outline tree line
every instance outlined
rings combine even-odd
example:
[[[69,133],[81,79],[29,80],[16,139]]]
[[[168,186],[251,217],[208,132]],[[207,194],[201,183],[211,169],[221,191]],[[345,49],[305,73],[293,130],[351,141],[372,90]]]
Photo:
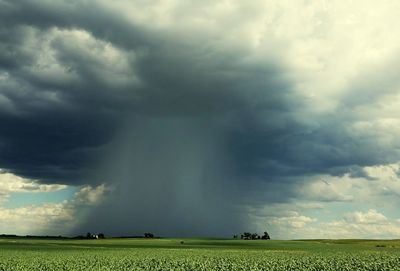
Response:
[[[265,240],[269,240],[271,239],[268,233],[268,232],[265,231],[263,234],[264,235],[259,235],[256,233],[244,232],[244,233],[240,235],[240,239],[245,240],[256,240],[260,239]],[[233,237],[234,239],[238,239],[239,237],[238,235],[234,235]]]

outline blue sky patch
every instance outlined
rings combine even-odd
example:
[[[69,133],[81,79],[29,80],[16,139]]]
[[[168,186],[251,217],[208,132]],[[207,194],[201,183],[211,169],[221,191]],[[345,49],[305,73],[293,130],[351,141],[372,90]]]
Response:
[[[77,190],[77,188],[72,186],[68,186],[67,188],[57,191],[51,192],[16,192],[10,193],[10,197],[9,197],[7,202],[3,203],[5,208],[18,208],[33,205],[41,205],[45,203],[59,203],[65,200],[68,200],[72,198],[74,194]]]

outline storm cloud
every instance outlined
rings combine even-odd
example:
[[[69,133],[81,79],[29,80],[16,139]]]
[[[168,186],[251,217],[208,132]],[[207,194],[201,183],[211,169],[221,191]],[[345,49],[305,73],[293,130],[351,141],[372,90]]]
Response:
[[[281,7],[275,2],[248,4],[234,1],[223,4],[211,1],[200,4],[191,3],[126,1],[0,1],[0,167],[14,174],[49,184],[84,185],[99,185],[105,182],[115,189],[102,206],[93,209],[75,231],[92,228],[118,235],[149,230],[168,235],[219,235],[242,230],[250,224],[247,211],[249,207],[289,203],[304,196],[298,189],[320,175],[360,177],[374,181],[363,168],[398,162],[400,141],[398,125],[399,81],[394,71],[399,66],[397,46],[384,48],[385,56],[375,56],[371,46],[370,59],[342,50],[344,46],[356,53],[370,36],[362,36],[372,28],[376,31],[387,26],[370,24],[351,41],[345,41],[353,28],[344,29],[333,17],[339,13],[344,19],[352,16],[325,5],[304,4],[304,14],[290,20],[293,10],[288,2]],[[353,7],[352,11],[359,20],[368,20],[356,12]],[[298,26],[301,22],[309,28],[301,30]],[[377,12],[385,16],[389,8]]]

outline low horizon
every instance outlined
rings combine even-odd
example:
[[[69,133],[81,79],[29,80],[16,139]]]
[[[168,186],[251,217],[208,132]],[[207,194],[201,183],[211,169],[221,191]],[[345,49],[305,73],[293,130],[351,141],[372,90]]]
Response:
[[[75,236],[53,235],[30,235],[4,234],[0,233],[0,238],[24,238],[31,239],[29,238],[40,239],[68,239],[72,240],[77,239],[81,240],[92,239],[144,239],[148,240],[155,239],[190,239],[194,240],[198,239],[205,240],[224,240],[261,241],[265,242],[274,241],[307,241],[330,240],[338,240],[336,241],[344,240],[342,241],[349,240],[372,241],[399,241],[400,238],[302,238],[284,239],[280,239],[272,238],[267,240],[259,239],[248,239],[228,237],[218,237],[196,236],[185,237],[173,236],[163,236],[145,237],[144,234],[140,235],[116,236],[109,236],[105,234],[103,238],[89,238],[82,234]],[[96,233],[92,235],[97,235]]]
[[[19,235],[56,235],[75,236],[87,231],[122,236],[132,232],[156,234],[162,236],[193,236],[214,237],[267,231],[273,239],[400,239],[400,129],[400,35],[396,35],[400,5],[398,0],[388,0],[384,3],[355,0],[345,4],[340,0],[325,1],[255,0],[198,1],[82,0],[0,0],[0,232],[14,232]]]

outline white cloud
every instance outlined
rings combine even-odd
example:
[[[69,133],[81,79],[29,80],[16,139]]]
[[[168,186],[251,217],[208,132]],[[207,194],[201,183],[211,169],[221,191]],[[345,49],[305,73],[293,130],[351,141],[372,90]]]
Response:
[[[88,186],[86,186],[82,187],[77,193],[76,191],[73,201],[74,204],[94,206],[101,204],[107,195],[109,193],[113,190],[112,189],[104,184],[102,184],[96,187]]]
[[[281,212],[275,210],[272,215],[261,216],[251,217],[254,224],[254,229],[258,232],[268,231],[273,239],[287,239],[302,238],[306,229],[310,227],[317,222],[316,218],[308,216],[302,214],[297,211],[291,211],[285,210]]]
[[[400,219],[390,219],[375,209],[371,209],[365,212],[359,211],[345,213],[342,218],[325,221],[309,216],[304,215],[296,211],[287,212],[283,212],[280,217],[276,212],[274,216],[257,217],[254,221],[256,229],[261,232],[267,230],[270,234],[272,238],[279,239],[300,239],[304,238],[317,239],[322,239],[361,238],[399,238],[400,234]]]
[[[75,223],[74,214],[75,210],[69,206],[67,202],[61,203],[48,203],[38,206],[29,206],[17,208],[11,208],[9,209],[0,207],[0,232],[11,234],[20,234],[24,235],[29,234],[54,234],[58,235],[69,229]]]
[[[52,192],[61,190],[66,188],[68,186],[59,184],[42,184],[35,180],[25,178],[6,172],[0,172],[0,191],[9,192]]]
[[[325,203],[306,201],[298,199],[298,200],[286,203],[278,203],[270,204],[260,207],[253,207],[247,206],[247,212],[253,216],[262,218],[267,216],[274,217],[280,217],[291,216],[296,215],[305,211],[317,211],[325,209]]]
[[[61,190],[68,187],[66,185],[56,184],[42,184],[35,180],[24,178],[13,174],[8,172],[0,171],[0,203],[6,201],[11,193],[16,192],[53,192]]]
[[[400,200],[400,163],[389,164],[360,168],[361,171],[365,172],[365,176],[352,176],[351,172],[341,176],[319,175],[311,177],[299,186],[297,190],[298,191],[297,198],[313,202],[341,202],[345,201],[357,203],[368,202],[371,204],[380,204],[388,203],[389,199],[394,200],[397,202]]]
[[[344,216],[344,220],[349,223],[364,224],[384,224],[388,222],[388,220],[385,216],[374,209],[369,209],[366,213],[360,212],[356,212],[346,213]]]
[[[400,234],[400,224],[398,219],[389,219],[381,213],[373,209],[371,209],[366,212],[358,212],[346,213],[342,219],[329,222],[321,223],[319,233],[320,236],[327,236],[324,238],[399,238]]]
[[[396,206],[400,203],[400,163],[382,165],[360,168],[361,175],[350,177],[351,173],[340,176],[321,175],[310,177],[301,183],[294,198],[289,203],[272,204],[261,207],[249,208],[249,212],[256,228],[260,231],[267,229],[273,238],[295,239],[300,238],[400,238],[400,220],[397,216]],[[342,213],[344,209],[357,210],[368,208],[367,211],[355,211]],[[389,215],[383,215],[385,211]]]
[[[293,216],[275,217],[271,217],[269,220],[268,224],[269,224],[275,227],[300,228],[304,227],[307,223],[308,223],[316,221],[316,219],[302,215],[301,215],[296,212],[295,212],[291,215]]]
[[[249,208],[248,211],[250,219],[253,223],[251,230],[259,232],[268,231],[273,238],[278,239],[286,239],[299,238],[303,233],[305,228],[309,228],[311,224],[318,222],[317,218],[302,214],[310,210],[320,210],[324,207],[321,203],[296,202],[291,203],[279,203],[267,205],[260,208]]]
[[[82,213],[85,206],[95,206],[101,204],[108,193],[112,191],[110,187],[104,184],[95,187],[89,186],[82,187],[77,191],[72,199],[56,203],[50,203],[43,201],[43,203],[14,208],[7,208],[0,205],[0,233],[17,234],[23,235],[30,234],[37,234],[56,235],[68,233],[75,227],[84,213]],[[0,171],[0,203],[7,200],[12,192],[32,193],[39,192],[46,192],[51,193],[68,187],[66,185],[50,184],[52,185],[41,184],[34,180],[27,179],[10,173]]]
[[[298,197],[311,201],[323,202],[342,201],[352,201],[355,197],[347,192],[351,184],[345,180],[339,179],[335,181],[330,180],[333,178],[326,176],[322,176],[321,179],[318,179],[307,182],[299,187],[298,192]]]

